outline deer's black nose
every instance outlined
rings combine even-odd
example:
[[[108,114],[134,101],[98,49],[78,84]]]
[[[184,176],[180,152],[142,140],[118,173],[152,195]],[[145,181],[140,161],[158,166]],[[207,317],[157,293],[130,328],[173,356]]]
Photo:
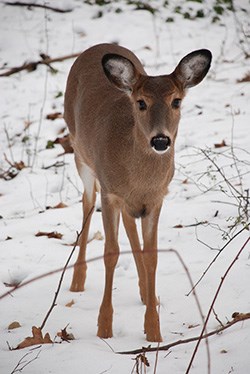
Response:
[[[150,143],[152,148],[156,151],[159,152],[164,152],[169,148],[171,144],[171,140],[169,137],[162,134],[158,134],[160,135],[155,136],[152,138]]]

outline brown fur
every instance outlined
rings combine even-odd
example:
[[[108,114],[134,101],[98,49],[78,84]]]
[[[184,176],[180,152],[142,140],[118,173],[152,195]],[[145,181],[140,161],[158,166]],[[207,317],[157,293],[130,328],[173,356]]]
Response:
[[[200,83],[210,65],[209,56],[203,56],[205,52],[195,55],[192,61],[204,62],[204,67],[196,72],[193,78],[188,77],[190,67],[186,67],[192,57],[185,57],[172,74],[155,77],[148,77],[137,57],[130,51],[122,47],[108,44],[103,44],[91,48],[83,53],[75,62],[69,75],[65,97],[65,112],[64,116],[69,128],[74,149],[77,167],[84,183],[87,183],[89,191],[83,194],[83,208],[85,218],[95,202],[96,182],[100,183],[101,191],[103,219],[106,239],[105,250],[106,281],[103,301],[100,310],[98,321],[98,337],[112,337],[112,316],[113,312],[111,299],[113,275],[119,252],[118,239],[118,228],[120,211],[129,238],[137,266],[141,296],[147,307],[145,317],[145,329],[148,341],[162,341],[156,309],[155,284],[155,275],[157,260],[157,226],[162,202],[174,173],[174,148],[180,117],[180,109],[172,107],[174,98],[183,99],[187,87]],[[119,81],[119,77],[114,77],[109,72],[105,73],[102,61],[107,54],[114,54],[124,57],[131,62],[133,77],[130,81],[130,91]],[[71,287],[71,291],[80,291],[84,289],[86,273],[85,253],[89,226],[89,221],[85,227],[80,240],[80,252],[76,263]],[[150,140],[158,134],[164,134],[170,138],[171,144],[167,152],[158,155],[151,147]],[[142,218],[143,252],[141,250],[134,218]],[[81,175],[88,165],[93,176],[87,179]],[[144,100],[147,106],[146,110],[138,110],[138,100]]]

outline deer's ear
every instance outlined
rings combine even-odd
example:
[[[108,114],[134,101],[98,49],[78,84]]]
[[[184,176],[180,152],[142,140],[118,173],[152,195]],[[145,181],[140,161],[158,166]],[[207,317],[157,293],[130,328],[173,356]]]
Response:
[[[210,51],[206,49],[197,50],[192,52],[184,57],[179,63],[173,73],[174,77],[181,83],[184,89],[192,87],[200,83],[206,75],[211,65],[212,55]]]
[[[136,82],[138,80],[139,74],[136,69],[134,65],[131,61],[124,57],[119,55],[113,54],[105,54],[102,60],[102,64],[104,72],[108,79],[113,84],[119,89],[127,93],[131,93],[133,86]]]

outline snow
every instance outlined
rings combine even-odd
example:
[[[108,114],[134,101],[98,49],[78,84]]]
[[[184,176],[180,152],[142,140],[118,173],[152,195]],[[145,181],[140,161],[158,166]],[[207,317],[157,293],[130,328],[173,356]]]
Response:
[[[105,7],[91,6],[81,1],[49,1],[51,6],[73,11],[65,13],[58,13],[40,8],[10,6],[0,3],[0,73],[25,62],[40,60],[39,53],[44,53],[53,58],[81,51],[99,42],[116,42],[133,50],[144,63],[147,73],[157,75],[171,72],[182,57],[194,49],[209,48],[213,54],[212,68],[204,82],[189,91],[184,101],[176,151],[176,173],[163,206],[159,228],[159,250],[175,249],[188,267],[194,283],[198,280],[223,245],[241,229],[242,224],[229,231],[238,214],[237,201],[200,149],[206,150],[211,158],[220,166],[235,188],[243,193],[249,186],[249,121],[250,109],[249,82],[235,83],[249,72],[249,59],[245,58],[243,51],[249,51],[249,1],[237,1],[236,15],[227,10],[219,22],[211,23],[213,15],[211,1],[200,4],[195,2],[173,1],[154,15],[144,10],[133,10],[135,6],[127,5],[125,1],[113,2]],[[63,155],[63,148],[58,144],[52,149],[46,149],[47,142],[66,133],[64,119],[46,120],[46,114],[63,111],[63,97],[67,76],[74,59],[51,64],[58,72],[54,75],[43,64],[33,72],[24,71],[8,77],[0,77],[0,115],[1,121],[0,144],[0,175],[9,168],[4,155],[11,163],[23,161],[27,167],[11,180],[0,179],[0,295],[9,290],[5,285],[26,281],[64,266],[81,225],[81,182],[77,174],[72,153]],[[43,329],[53,338],[65,325],[75,338],[72,342],[10,351],[6,343],[15,348],[25,337],[30,336],[32,325],[40,326],[50,306],[60,278],[61,271],[31,283],[0,300],[0,373],[11,373],[21,358],[28,352],[27,361],[37,358],[25,367],[22,372],[27,373],[132,373],[135,355],[121,355],[114,353],[148,346],[143,333],[144,308],[139,299],[136,270],[124,229],[121,225],[119,241],[122,253],[116,270],[113,295],[114,305],[114,337],[106,342],[96,337],[96,323],[104,282],[104,266],[102,260],[90,262],[88,268],[86,291],[76,294],[69,291],[72,267],[66,272],[56,305]],[[193,295],[185,296],[191,288],[185,271],[174,252],[160,251],[157,275],[157,293],[160,299],[159,313],[164,344],[199,335],[202,328],[202,322]],[[211,374],[248,373],[250,365],[249,353],[250,337],[249,320],[235,324],[224,332],[209,339]],[[250,311],[250,248],[248,244],[226,278],[214,308],[221,321],[226,324],[234,312],[246,313]],[[229,244],[214,263],[196,289],[204,315],[206,315],[222,277],[249,235],[246,229]],[[169,351],[159,353],[156,373],[185,373],[195,345],[191,343],[174,347]],[[202,341],[190,373],[207,372],[206,345]],[[104,241],[92,240],[88,245],[87,258],[92,259],[102,255]],[[189,20],[172,10],[178,5],[192,14],[204,6],[206,17]],[[103,230],[100,212],[94,212],[90,235]],[[34,236],[39,231],[63,233],[62,240]],[[146,372],[153,373],[156,353],[146,353],[150,366]],[[208,321],[208,331],[216,329],[219,325],[213,313]],[[18,320],[22,327],[8,331],[8,324]],[[68,206],[61,209],[45,209],[54,206],[60,202]],[[229,146],[215,149],[214,144],[223,141]],[[63,166],[46,168],[60,161]],[[152,1],[158,8],[163,1]],[[227,195],[220,190],[220,185],[227,189]],[[174,17],[174,22],[164,22],[169,17]],[[73,300],[74,304],[70,307],[64,306]],[[102,17],[97,17],[99,11],[103,12]],[[118,7],[123,11],[115,12]],[[215,249],[210,249],[203,242]]]

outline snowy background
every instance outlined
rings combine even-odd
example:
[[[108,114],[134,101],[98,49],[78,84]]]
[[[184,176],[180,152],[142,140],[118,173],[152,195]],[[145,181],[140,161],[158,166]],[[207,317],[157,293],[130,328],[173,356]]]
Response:
[[[163,207],[159,228],[159,250],[172,249],[178,251],[194,282],[198,280],[221,248],[227,244],[196,289],[203,314],[206,316],[221,278],[249,236],[249,231],[243,229],[247,224],[249,210],[250,152],[249,146],[250,92],[250,1],[234,1],[234,9],[229,9],[232,2],[219,0],[204,1],[110,1],[56,0],[45,3],[66,12],[62,13],[38,7],[10,6],[0,1],[0,74],[29,61],[41,60],[40,53],[55,58],[81,52],[92,45],[102,42],[115,42],[132,50],[142,61],[148,74],[156,75],[170,73],[183,56],[195,49],[208,48],[214,53],[212,67],[207,77],[200,85],[190,90],[184,102],[176,150],[176,173]],[[11,290],[13,286],[64,266],[81,225],[81,196],[82,186],[75,168],[72,153],[65,153],[61,145],[54,142],[68,133],[63,118],[63,97],[67,76],[74,59],[68,59],[48,66],[39,64],[33,72],[22,71],[7,77],[0,77],[0,296]],[[44,328],[56,343],[10,351],[31,334],[31,326],[40,326],[50,306],[56,290],[61,271],[16,290],[0,300],[0,373],[17,373],[26,364],[21,373],[54,373],[119,374],[136,373],[134,355],[121,355],[114,353],[148,346],[143,333],[144,308],[139,299],[136,270],[124,230],[121,225],[120,238],[121,256],[116,270],[113,295],[114,307],[114,337],[106,342],[96,337],[96,323],[104,282],[103,260],[89,262],[85,293],[74,294],[69,291],[72,269],[66,271],[57,302]],[[199,335],[203,324],[193,295],[186,296],[191,287],[186,273],[175,253],[161,251],[159,255],[157,278],[157,293],[160,299],[159,311],[163,341],[162,345]],[[227,277],[217,299],[207,327],[209,332],[231,320],[233,312],[250,313],[250,247],[248,243]],[[245,373],[250,371],[250,323],[246,320],[209,339],[211,374]],[[146,353],[150,367],[139,368],[139,373],[185,373],[196,343],[188,343],[160,353],[155,368],[156,353]],[[93,214],[87,257],[91,259],[102,255],[104,242],[100,211]],[[190,373],[206,373],[208,361],[205,342],[202,341]],[[65,326],[75,339],[67,343],[56,336]],[[36,237],[39,232],[58,233],[58,238]],[[19,322],[20,328],[12,329],[8,326],[15,321]],[[55,113],[56,120],[47,119],[47,115]],[[32,1],[38,5],[45,2]]]

